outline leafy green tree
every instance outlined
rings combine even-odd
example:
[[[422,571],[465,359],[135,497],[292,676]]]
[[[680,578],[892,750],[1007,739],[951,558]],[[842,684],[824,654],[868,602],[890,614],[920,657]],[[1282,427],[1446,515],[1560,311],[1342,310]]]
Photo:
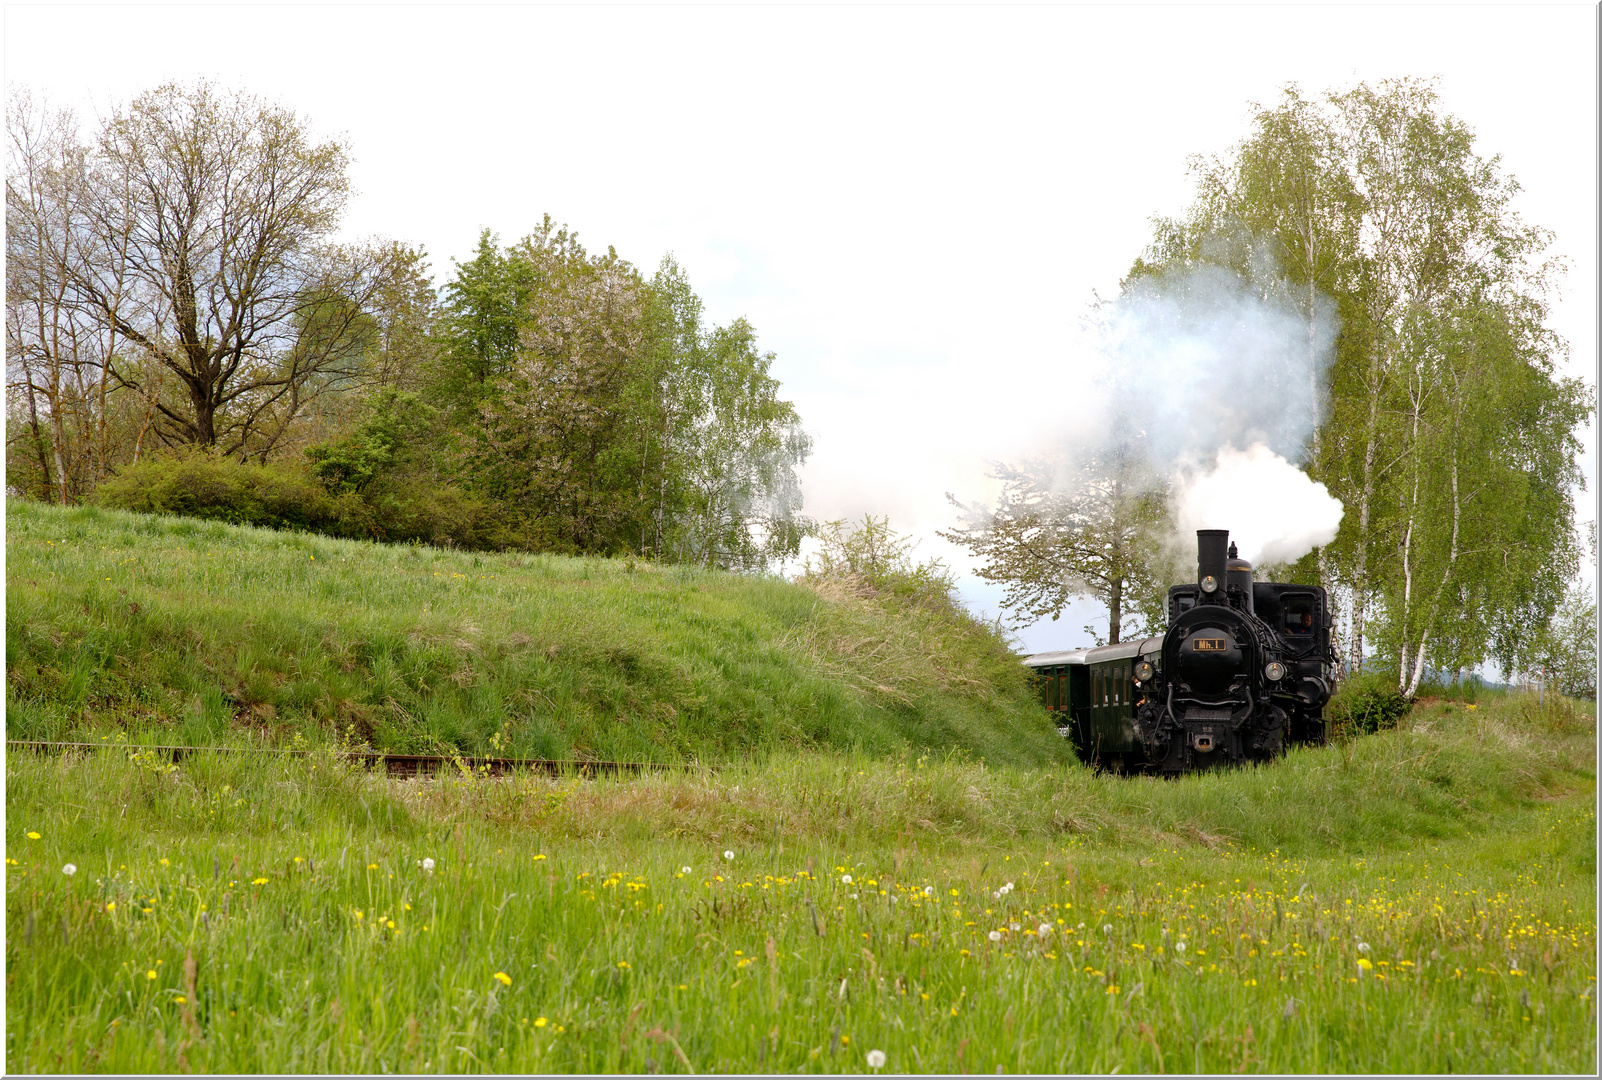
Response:
[[[442,366],[445,385],[474,401],[490,381],[510,375],[520,348],[520,335],[527,318],[527,305],[540,283],[540,263],[500,249],[495,236],[487,229],[481,231],[474,257],[466,263],[458,263],[456,276],[445,285],[440,334],[443,345]],[[541,228],[548,234],[553,226],[547,215]]]
[[[1309,471],[1348,507],[1339,536],[1318,558],[1319,576],[1349,600],[1352,663],[1359,669],[1369,643],[1396,658],[1400,691],[1413,694],[1431,657],[1437,666],[1473,666],[1491,654],[1514,666],[1557,604],[1576,557],[1570,526],[1577,474],[1575,430],[1590,409],[1584,386],[1554,373],[1565,346],[1546,326],[1546,298],[1556,267],[1543,257],[1550,235],[1521,221],[1511,207],[1518,186],[1494,158],[1480,157],[1468,126],[1441,111],[1432,85],[1416,80],[1395,80],[1310,100],[1290,86],[1275,106],[1254,108],[1252,133],[1227,156],[1196,164],[1199,198],[1186,216],[1158,223],[1157,240],[1136,267],[1138,273],[1242,249],[1215,241],[1239,232],[1268,245],[1311,316],[1320,295],[1332,297],[1342,322],[1334,362],[1320,395],[1327,407],[1311,443]]]
[[[792,404],[778,398],[779,383],[769,373],[775,355],[757,351],[754,329],[739,318],[727,327],[712,329],[696,346],[691,362],[680,369],[673,394],[674,409],[682,419],[670,465],[683,499],[669,543],[679,560],[736,568],[761,568],[771,561],[794,558],[810,524],[800,513],[802,502],[796,471],[810,453],[811,443]]]
[[[1554,690],[1571,697],[1596,700],[1598,658],[1597,649],[1597,606],[1595,597],[1586,584],[1576,581],[1569,587],[1548,623],[1536,637],[1529,651],[1530,667],[1541,669]]]
[[[736,568],[757,568],[795,555],[806,528],[796,473],[811,447],[792,405],[778,398],[779,383],[770,374],[773,355],[758,351],[754,330],[741,319],[726,327],[705,327],[701,305],[682,271],[669,257],[649,282],[617,254],[591,255],[572,232],[546,218],[537,231],[504,252],[484,233],[478,253],[449,287],[441,335],[444,398],[457,403],[462,482],[506,508],[512,530],[531,546],[574,551],[636,551],[670,559]]]

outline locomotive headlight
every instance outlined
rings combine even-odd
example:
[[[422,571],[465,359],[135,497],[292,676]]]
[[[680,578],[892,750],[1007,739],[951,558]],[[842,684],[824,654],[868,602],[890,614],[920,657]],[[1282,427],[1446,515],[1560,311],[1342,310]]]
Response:
[[[1135,666],[1134,671],[1136,680],[1143,683],[1149,681],[1153,676],[1155,672],[1154,666],[1150,662],[1142,661]]]
[[[1200,586],[1204,592],[1210,594],[1216,591],[1218,584],[1216,578],[1211,575],[1206,575],[1201,579]]]
[[[1265,674],[1269,681],[1277,682],[1284,678],[1286,673],[1285,665],[1277,661],[1273,661],[1266,665]]]

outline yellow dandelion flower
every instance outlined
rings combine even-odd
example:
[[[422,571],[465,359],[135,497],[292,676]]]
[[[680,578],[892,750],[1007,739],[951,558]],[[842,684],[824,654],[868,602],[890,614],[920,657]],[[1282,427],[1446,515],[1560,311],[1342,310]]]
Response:
[[[509,986],[512,984],[512,980],[509,975],[503,972],[496,972],[493,977],[504,985]]]
[[[175,1003],[181,1005],[186,1003],[188,999],[184,996],[180,995],[173,999]]]
[[[265,877],[258,877],[252,880],[252,885],[263,885],[268,883],[268,879]]]
[[[1111,995],[1117,995],[1120,991],[1120,987],[1116,985],[1109,985],[1106,989],[1106,994]]]
[[[154,970],[147,970],[146,974],[147,980],[153,980],[157,978],[157,972]]]
[[[41,834],[35,831],[29,831],[26,835],[29,840],[37,840],[41,839]]]
[[[114,912],[116,908],[116,904],[113,900],[112,902],[108,902],[105,906],[105,910],[108,912]]]
[[[1372,962],[1366,958],[1359,958],[1357,962],[1358,966],[1365,971],[1372,970],[1373,966]]]
[[[624,971],[631,970],[631,964],[625,960],[621,960],[616,964],[619,969]]]
[[[541,1028],[546,1027],[548,1023],[547,1017],[542,1016],[538,1016],[534,1022],[534,1026]]]

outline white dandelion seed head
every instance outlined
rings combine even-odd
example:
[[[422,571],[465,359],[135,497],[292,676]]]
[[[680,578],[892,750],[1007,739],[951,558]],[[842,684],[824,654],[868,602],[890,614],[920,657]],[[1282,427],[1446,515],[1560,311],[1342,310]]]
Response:
[[[732,861],[735,856],[734,852],[731,850],[725,850],[723,854],[725,859]]]
[[[74,864],[68,863],[62,867],[63,874],[70,877],[76,873],[77,868]]]
[[[859,898],[859,893],[854,892],[847,897],[854,900]]]
[[[1110,935],[1113,929],[1112,924],[1104,924],[1103,929],[1104,934]]]
[[[682,873],[687,875],[692,872],[692,868],[689,866],[682,867]]]
[[[1370,952],[1370,947],[1368,943],[1364,942],[1359,942],[1356,947],[1359,953],[1366,954]]]
[[[1179,941],[1174,946],[1176,952],[1183,953],[1186,951],[1186,943],[1183,941]]]
[[[1021,928],[1021,924],[1016,922],[1009,923],[1009,929],[1015,932]]]
[[[924,892],[926,896],[931,896],[934,894],[934,890],[933,886],[926,886]]]
[[[1000,930],[991,930],[988,935],[989,940],[993,942],[999,942],[1002,936]]]
[[[1081,921],[1077,925],[1077,929],[1082,929],[1086,926],[1085,922]]]
[[[899,897],[893,894],[890,898],[892,903],[893,904],[898,903]]]
[[[998,891],[993,892],[993,899],[999,900],[1002,895],[1003,895],[1001,891],[997,890]]]
[[[422,868],[427,872],[432,873],[436,864],[434,859],[430,857],[425,857],[421,863]]]
[[[1053,926],[1048,922],[1042,922],[1037,929],[1037,933],[1041,936],[1046,936],[1053,932]]]
[[[1009,892],[1013,891],[1015,887],[1014,883],[1009,881],[1003,887],[1003,892]]]
[[[851,884],[853,881],[852,875],[848,874],[844,874],[841,878],[842,883],[847,884]]]
[[[877,1069],[881,1068],[885,1065],[886,1059],[886,1055],[882,1050],[876,1049],[872,1049],[866,1053],[866,1062],[870,1068]]]

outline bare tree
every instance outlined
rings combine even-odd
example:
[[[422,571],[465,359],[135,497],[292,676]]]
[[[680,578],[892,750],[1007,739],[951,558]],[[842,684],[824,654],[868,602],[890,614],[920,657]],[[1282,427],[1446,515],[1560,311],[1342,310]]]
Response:
[[[155,432],[165,444],[198,444],[265,459],[314,397],[360,376],[373,333],[366,306],[389,263],[383,253],[329,243],[348,194],[348,150],[342,141],[314,142],[293,112],[201,83],[189,88],[170,83],[142,95],[106,120],[84,170],[84,219],[75,240],[84,257],[70,264],[73,303],[96,318],[122,347],[106,357],[117,383],[146,393],[157,419]],[[154,369],[164,371],[181,391],[172,398],[153,393]]]

